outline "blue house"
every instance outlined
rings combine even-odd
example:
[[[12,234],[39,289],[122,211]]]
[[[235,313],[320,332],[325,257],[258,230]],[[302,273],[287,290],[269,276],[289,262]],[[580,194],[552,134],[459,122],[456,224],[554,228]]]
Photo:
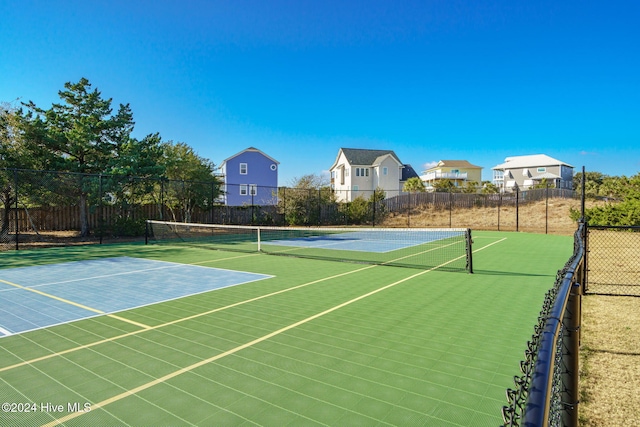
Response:
[[[224,203],[229,206],[256,205],[277,205],[278,168],[279,162],[254,147],[250,147],[224,160],[220,166],[224,182]]]

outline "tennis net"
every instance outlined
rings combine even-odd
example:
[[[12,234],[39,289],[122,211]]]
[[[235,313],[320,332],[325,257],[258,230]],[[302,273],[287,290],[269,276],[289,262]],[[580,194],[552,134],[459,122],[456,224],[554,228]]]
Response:
[[[147,224],[147,243],[196,246],[211,249],[246,252],[260,252],[268,254],[359,263],[421,268],[425,269],[436,268],[448,270],[473,272],[471,244],[471,230],[463,228],[442,228],[438,229],[424,228],[351,228],[246,226],[168,222],[149,220]]]

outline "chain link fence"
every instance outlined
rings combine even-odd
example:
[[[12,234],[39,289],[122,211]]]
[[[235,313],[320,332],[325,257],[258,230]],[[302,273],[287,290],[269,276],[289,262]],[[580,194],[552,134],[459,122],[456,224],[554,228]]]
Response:
[[[151,219],[185,222],[252,225],[321,225],[411,227],[472,227],[476,229],[507,231],[566,232],[557,228],[551,214],[556,210],[553,203],[574,199],[574,193],[568,190],[545,188],[504,194],[428,193],[407,193],[399,191],[378,191],[338,192],[327,187],[319,189],[277,187],[209,182],[181,181],[153,178],[12,169],[0,169],[0,249],[86,243],[142,238],[144,229],[144,220]]]
[[[537,323],[534,327],[534,333],[524,353],[525,358],[520,363],[521,375],[514,377],[514,387],[506,390],[507,404],[502,410],[503,422],[504,427],[537,426],[578,426],[579,391],[578,386],[582,295],[586,278],[586,225],[581,222],[574,236],[574,252],[563,268],[558,271],[554,285],[546,294]]]
[[[588,258],[588,272],[586,293],[591,294],[640,296],[640,226],[589,226],[587,236]]]

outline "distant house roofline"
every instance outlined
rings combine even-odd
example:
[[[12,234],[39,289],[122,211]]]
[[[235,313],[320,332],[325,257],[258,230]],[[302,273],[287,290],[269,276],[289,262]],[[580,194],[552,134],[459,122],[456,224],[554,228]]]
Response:
[[[232,159],[246,152],[256,152],[261,154],[270,160],[277,164],[280,164],[280,162],[276,160],[262,151],[254,147],[248,147],[248,148],[231,156],[221,162],[220,167],[221,167],[227,162]]]
[[[472,164],[466,160],[440,160],[436,165],[432,167],[425,170],[426,173],[430,171],[439,169],[443,167],[454,167],[472,169],[483,169],[483,167]]]
[[[544,154],[535,154],[537,155],[513,156],[505,158],[505,162],[491,168],[494,170],[514,169],[541,166],[566,166],[571,168],[575,168],[571,165]]]
[[[401,168],[403,164],[393,150],[376,150],[364,149],[344,148],[340,148],[336,159],[330,169],[331,170],[336,167],[341,153],[344,154],[349,164],[353,166],[374,166],[380,162],[382,157],[389,156],[393,158]]]

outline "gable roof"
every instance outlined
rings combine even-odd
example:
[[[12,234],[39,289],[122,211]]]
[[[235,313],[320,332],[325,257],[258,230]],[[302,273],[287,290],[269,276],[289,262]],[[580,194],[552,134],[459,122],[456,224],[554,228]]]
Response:
[[[345,156],[350,165],[366,165],[370,166],[378,164],[382,160],[381,157],[390,156],[396,160],[400,166],[402,163],[393,150],[374,150],[364,149],[340,148],[340,150],[332,168],[335,166],[340,156],[341,151]]]
[[[410,178],[418,177],[419,179],[419,176],[412,166],[409,164],[404,164],[403,166],[402,172],[401,181],[406,181]]]
[[[223,160],[220,166],[221,167],[228,161],[243,154],[243,153],[250,152],[256,152],[261,154],[272,161],[277,164],[281,163],[279,162],[270,156],[266,154],[260,150],[254,147],[250,147],[246,149],[227,158],[227,159]]]
[[[472,169],[482,169],[482,166],[477,166],[472,164],[466,160],[440,160],[436,165],[426,170],[430,170],[437,169],[443,167],[454,167]]]
[[[514,156],[506,158],[504,163],[495,166],[491,169],[498,170],[513,169],[534,167],[543,166],[557,166],[561,165],[573,168],[573,166],[566,163],[543,154],[535,154],[537,155]]]

